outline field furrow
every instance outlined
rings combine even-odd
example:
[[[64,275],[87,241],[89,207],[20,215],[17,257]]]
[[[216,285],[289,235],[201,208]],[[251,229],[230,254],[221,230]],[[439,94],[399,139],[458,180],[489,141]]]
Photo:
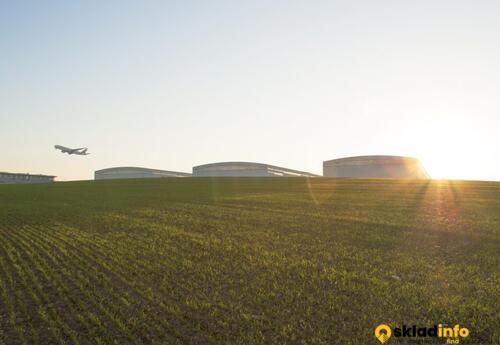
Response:
[[[50,267],[58,266],[64,274],[53,277],[61,285],[68,284],[67,291],[71,293],[73,301],[68,301],[68,308],[80,308],[83,313],[79,318],[85,323],[90,323],[90,329],[94,332],[99,329],[99,333],[94,334],[95,339],[100,339],[107,343],[111,341],[119,334],[117,341],[130,342],[140,342],[129,331],[127,324],[129,320],[125,307],[118,296],[108,295],[109,291],[113,291],[114,286],[105,285],[102,278],[106,273],[96,269],[92,262],[80,259],[75,253],[62,248],[54,238],[53,233],[44,236],[44,231],[27,228],[24,233],[29,234],[30,238],[42,248],[39,252]]]

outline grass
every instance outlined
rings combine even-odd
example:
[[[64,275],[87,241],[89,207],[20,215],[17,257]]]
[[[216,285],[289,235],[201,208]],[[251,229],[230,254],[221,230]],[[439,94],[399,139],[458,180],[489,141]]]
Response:
[[[491,182],[305,179],[301,178],[183,178],[169,179],[72,182],[40,185],[0,185],[0,344],[376,344],[373,328],[383,322],[392,326],[413,325],[430,327],[437,323],[459,324],[472,333],[460,342],[466,344],[499,344],[500,340],[498,302],[500,298],[500,183]],[[388,344],[398,342],[393,337]]]

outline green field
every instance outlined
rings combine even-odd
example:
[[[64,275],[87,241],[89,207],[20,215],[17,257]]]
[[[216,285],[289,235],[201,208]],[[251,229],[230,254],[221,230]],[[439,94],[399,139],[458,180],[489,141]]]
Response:
[[[459,344],[500,344],[500,183],[491,182],[305,179],[299,178],[174,178],[166,179],[72,182],[37,185],[0,185],[0,344],[378,344],[372,332],[377,324],[432,326],[440,322],[467,327],[472,333]],[[444,339],[431,339],[418,344],[446,343]],[[399,343],[392,337],[387,344]]]

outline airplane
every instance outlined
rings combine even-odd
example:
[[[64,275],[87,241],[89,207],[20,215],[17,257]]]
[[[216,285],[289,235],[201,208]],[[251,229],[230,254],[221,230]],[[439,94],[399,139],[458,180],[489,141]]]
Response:
[[[69,148],[59,145],[55,145],[54,148],[58,150],[61,150],[62,153],[67,153],[70,155],[74,154],[79,155],[88,155],[91,153],[87,153],[87,148],[79,148],[73,149]]]

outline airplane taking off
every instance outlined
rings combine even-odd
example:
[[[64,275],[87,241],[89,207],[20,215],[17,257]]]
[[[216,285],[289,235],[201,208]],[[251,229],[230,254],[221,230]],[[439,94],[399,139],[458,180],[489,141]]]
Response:
[[[54,148],[60,150],[61,150],[62,153],[67,153],[70,155],[74,154],[79,155],[88,155],[91,153],[87,153],[87,148],[79,148],[73,149],[69,148],[59,145],[55,145]]]

